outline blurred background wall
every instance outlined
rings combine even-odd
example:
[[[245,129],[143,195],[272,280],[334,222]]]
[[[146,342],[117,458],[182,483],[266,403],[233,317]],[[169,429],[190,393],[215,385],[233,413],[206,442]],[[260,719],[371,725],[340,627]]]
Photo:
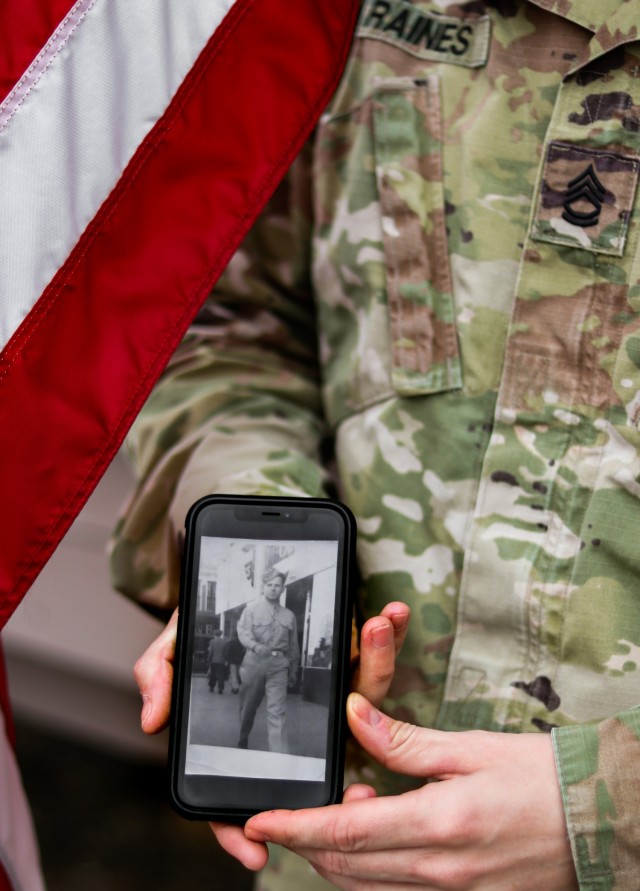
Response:
[[[166,734],[147,738],[139,729],[140,697],[131,672],[135,661],[162,628],[159,623],[110,588],[105,547],[119,509],[132,487],[132,475],[122,453],[116,459],[45,569],[3,631],[11,697],[17,724],[18,757],[40,840],[44,870],[49,891],[188,891],[213,885],[239,891],[251,888],[251,876],[218,849],[206,824],[186,822],[173,813],[166,801]]]

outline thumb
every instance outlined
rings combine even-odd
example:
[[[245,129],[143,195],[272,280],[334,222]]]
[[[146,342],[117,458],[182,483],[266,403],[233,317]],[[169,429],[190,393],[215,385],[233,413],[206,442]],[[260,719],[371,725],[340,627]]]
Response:
[[[167,626],[137,661],[134,670],[134,674],[143,699],[143,707],[141,719],[142,728],[147,735],[159,732],[167,725],[169,718],[173,677],[173,662],[175,650],[178,615],[177,608]]]
[[[474,734],[452,733],[423,728],[404,722],[392,719],[375,708],[361,695],[352,692],[347,701],[347,716],[351,731],[364,750],[380,763],[394,772],[410,776],[444,779],[472,770],[469,758],[461,757],[463,738]]]

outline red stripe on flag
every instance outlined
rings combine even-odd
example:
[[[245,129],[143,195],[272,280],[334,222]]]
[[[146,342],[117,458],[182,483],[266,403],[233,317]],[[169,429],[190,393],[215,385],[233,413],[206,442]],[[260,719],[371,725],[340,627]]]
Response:
[[[36,307],[7,346],[0,369],[3,410],[0,444],[0,483],[6,527],[0,559],[0,628],[38,573],[108,465],[158,376],[217,277],[309,134],[336,85],[347,55],[359,6],[358,0],[297,0],[239,0],[190,73],[168,111],[137,152],[118,185]]]
[[[0,0],[0,103],[4,100],[74,4],[74,0]]]

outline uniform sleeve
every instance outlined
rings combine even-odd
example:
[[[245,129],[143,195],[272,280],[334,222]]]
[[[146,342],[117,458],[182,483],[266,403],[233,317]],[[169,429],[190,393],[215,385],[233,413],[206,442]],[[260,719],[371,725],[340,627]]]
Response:
[[[600,723],[562,727],[553,730],[555,754],[569,832],[581,891],[637,891],[640,872],[640,800],[638,796],[638,778],[640,767],[640,707],[625,711]]]
[[[113,533],[110,558],[113,583],[117,589],[161,613],[177,604],[180,547],[186,513],[193,502],[209,493],[318,496],[324,494],[324,477],[318,456],[324,432],[319,389],[314,310],[309,282],[310,233],[308,152],[301,154],[208,299],[132,428],[127,444],[139,482]]]
[[[252,627],[253,624],[250,606],[247,606],[242,613],[237,626],[238,637],[243,647],[250,650],[254,647],[257,642],[253,636]]]

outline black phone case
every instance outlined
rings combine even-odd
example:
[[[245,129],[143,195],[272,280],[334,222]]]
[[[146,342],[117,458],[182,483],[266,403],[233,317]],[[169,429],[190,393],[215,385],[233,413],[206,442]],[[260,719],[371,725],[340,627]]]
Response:
[[[170,723],[169,760],[170,800],[173,808],[182,816],[191,820],[213,820],[242,824],[251,816],[264,810],[281,807],[293,808],[311,806],[302,801],[298,804],[278,801],[278,780],[265,781],[273,784],[273,801],[268,806],[252,807],[250,801],[252,781],[247,781],[246,801],[237,807],[221,807],[212,802],[210,806],[195,806],[182,800],[178,791],[180,775],[180,757],[182,748],[187,742],[180,737],[184,727],[184,705],[182,693],[188,668],[187,663],[190,616],[193,605],[191,596],[194,574],[199,572],[194,559],[196,539],[195,527],[199,513],[210,505],[221,504],[284,510],[301,506],[333,510],[341,516],[344,526],[344,540],[342,552],[342,570],[335,586],[341,588],[340,618],[335,630],[340,636],[339,647],[335,650],[338,660],[334,703],[333,733],[330,741],[332,766],[328,799],[323,804],[338,803],[342,799],[344,763],[347,728],[345,704],[349,689],[351,632],[353,611],[353,592],[355,581],[355,557],[356,523],[351,511],[340,502],[329,499],[213,495],[204,497],[191,506],[185,522],[185,539],[181,567],[179,612]]]

